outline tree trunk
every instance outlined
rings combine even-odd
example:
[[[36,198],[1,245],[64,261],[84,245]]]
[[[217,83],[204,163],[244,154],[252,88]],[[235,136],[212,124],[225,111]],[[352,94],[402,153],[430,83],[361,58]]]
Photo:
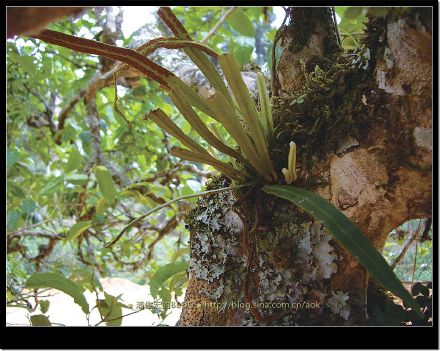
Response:
[[[389,232],[408,219],[431,217],[432,99],[432,13],[430,8],[413,8],[409,10],[394,10],[381,18],[371,18],[367,26],[364,49],[351,52],[340,51],[337,31],[330,8],[290,8],[288,25],[280,30],[282,52],[274,79],[273,106],[275,137],[270,148],[272,159],[278,173],[286,166],[290,140],[295,141],[298,147],[298,164],[299,178],[295,185],[315,191],[335,205],[357,224],[378,250],[382,249]],[[188,213],[186,222],[190,230],[191,255],[188,286],[179,325],[356,325],[366,323],[368,274],[351,255],[336,243],[322,226],[294,205],[263,193],[256,187],[241,191],[220,193],[200,198],[196,208]],[[224,177],[212,181],[207,188],[223,187],[229,183]]]

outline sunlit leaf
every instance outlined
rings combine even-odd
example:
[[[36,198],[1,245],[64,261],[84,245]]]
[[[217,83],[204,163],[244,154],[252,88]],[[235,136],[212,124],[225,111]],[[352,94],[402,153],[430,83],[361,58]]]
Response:
[[[40,195],[49,195],[54,193],[60,190],[64,182],[64,177],[62,176],[57,176],[59,177],[54,177],[49,180],[46,184],[40,191]]]
[[[76,148],[72,148],[67,164],[65,166],[65,172],[67,173],[80,168],[82,164],[82,157],[78,150]]]
[[[151,295],[155,298],[158,296],[158,292],[161,287],[166,280],[171,277],[175,274],[183,271],[188,268],[188,263],[180,261],[178,262],[174,262],[166,265],[160,268],[153,276],[150,281],[150,291]]]
[[[89,307],[87,302],[79,287],[75,283],[59,274],[54,273],[40,272],[36,272],[31,275],[26,282],[25,286],[30,289],[45,288],[53,288],[61,291],[65,293],[74,298],[75,303],[81,306],[84,313],[89,313]]]
[[[86,230],[92,226],[91,221],[82,221],[75,224],[70,228],[69,233],[67,237],[67,240],[72,240],[77,237],[81,234]]]
[[[109,204],[113,203],[116,197],[116,191],[113,179],[111,174],[107,169],[106,167],[102,166],[97,166],[95,170],[96,177],[99,185],[99,187],[105,198]]]
[[[44,314],[48,311],[50,303],[50,301],[46,300],[40,300],[39,305],[40,303],[40,309],[43,314]]]
[[[31,322],[32,326],[51,326],[52,324],[49,320],[45,315],[39,314],[41,315],[34,315],[30,317]]]
[[[243,10],[240,9],[235,11],[228,17],[227,22],[233,29],[244,36],[253,37],[255,36],[255,29],[252,23],[246,15]]]

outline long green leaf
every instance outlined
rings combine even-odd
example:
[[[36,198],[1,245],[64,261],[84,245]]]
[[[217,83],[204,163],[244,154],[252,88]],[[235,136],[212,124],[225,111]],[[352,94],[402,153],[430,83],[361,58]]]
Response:
[[[184,51],[202,72],[215,89],[225,95],[229,102],[232,103],[231,97],[223,80],[213,64],[203,52],[192,47],[188,47],[183,49]],[[169,7],[161,7],[157,13],[162,20],[169,28],[177,38],[184,40],[193,40],[182,24]]]
[[[183,92],[177,87],[172,93],[169,94],[171,99],[183,116],[188,122],[197,132],[200,136],[204,139],[213,147],[223,153],[235,158],[241,162],[246,164],[247,162],[245,158],[234,150],[226,145],[213,134],[204,123],[190,105],[187,100]]]
[[[264,125],[266,136],[268,143],[273,135],[273,122],[270,103],[269,95],[263,74],[259,73],[257,75],[257,85],[259,94],[259,98],[261,110],[260,114],[261,116],[263,126]]]
[[[246,174],[242,172],[237,170],[230,165],[216,159],[209,154],[203,154],[184,149],[177,147],[172,147],[171,154],[180,158],[190,161],[203,163],[211,165],[222,173],[230,178],[235,180],[239,180],[246,177]]]
[[[177,139],[184,145],[194,151],[202,153],[209,153],[205,149],[184,133],[160,108],[156,110],[152,111],[147,115],[145,119],[149,118],[150,119],[157,124],[160,128],[164,130]]]
[[[355,224],[333,205],[315,193],[299,188],[293,186],[277,185],[264,186],[263,190],[268,193],[290,201],[296,204],[322,223],[326,228],[342,246],[346,248],[367,270],[375,279],[387,289],[399,297],[421,317],[420,307],[410,294],[403,286],[383,257],[373,246],[368,239]]]
[[[75,303],[81,306],[82,310],[87,314],[89,313],[89,306],[80,288],[72,281],[67,279],[60,274],[43,272],[36,272],[31,275],[26,282],[25,286],[28,288],[53,288],[61,291],[69,295],[74,298]]]
[[[185,262],[181,261],[182,262],[174,262],[166,265],[160,268],[153,276],[150,281],[150,292],[153,297],[156,298],[159,290],[162,285],[166,280],[174,275],[187,269],[189,265]]]
[[[72,226],[70,229],[66,239],[69,240],[71,240],[77,237],[86,230],[93,225],[91,221],[80,221]]]
[[[99,187],[105,198],[108,203],[111,204],[113,203],[116,197],[116,191],[111,173],[108,171],[106,167],[102,166],[97,166],[95,170],[96,176],[99,186]]]
[[[241,76],[241,73],[238,64],[232,54],[223,54],[219,56],[218,60],[236,100],[249,129],[252,138],[255,143],[257,152],[261,157],[275,179],[277,178],[268,151],[267,143],[260,126],[259,114],[248,89]]]
[[[208,102],[211,108],[217,115],[218,119],[231,136],[237,143],[240,147],[242,152],[246,157],[257,172],[267,180],[271,181],[270,171],[265,167],[265,163],[261,161],[259,156],[242,125],[232,105],[228,104],[224,96],[218,91]]]

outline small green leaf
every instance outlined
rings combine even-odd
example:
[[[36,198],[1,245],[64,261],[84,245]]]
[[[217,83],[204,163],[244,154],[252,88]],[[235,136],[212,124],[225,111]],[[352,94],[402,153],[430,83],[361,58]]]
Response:
[[[74,173],[66,176],[66,181],[76,185],[83,185],[87,184],[88,180],[89,179],[87,175],[83,174],[80,174]]]
[[[109,204],[113,203],[116,197],[116,191],[111,173],[108,171],[106,167],[102,166],[97,166],[95,170],[96,177],[99,185],[99,187],[105,198]]]
[[[64,177],[62,176],[57,176],[59,177],[54,177],[50,179],[47,183],[40,191],[40,195],[50,195],[54,193],[59,190],[59,188],[63,185],[64,181]]]
[[[50,301],[46,300],[42,300],[38,303],[40,303],[40,309],[43,314],[44,314],[48,311],[50,303]]]
[[[101,299],[97,300],[97,306],[99,311],[102,318],[106,320],[106,326],[120,326],[122,322],[122,310],[121,306],[124,306],[118,302],[118,297],[115,297],[104,292],[105,300]]]
[[[37,208],[36,204],[32,199],[28,198],[27,198],[22,202],[21,209],[22,211],[27,214],[32,214],[35,210]]]
[[[367,7],[367,13],[372,16],[377,17],[382,17],[387,15],[391,8],[387,7]]]
[[[244,36],[253,37],[255,36],[255,30],[253,25],[249,18],[246,15],[243,10],[239,9],[239,10],[234,11],[234,13],[228,17],[227,22],[233,29]]]
[[[36,70],[36,66],[33,61],[35,57],[31,56],[20,56],[18,59],[19,62],[24,71],[28,72],[29,73],[32,75],[34,75]]]
[[[91,226],[91,221],[82,221],[75,224],[70,228],[69,233],[66,239],[69,240],[71,240],[77,237]]]
[[[108,206],[106,199],[102,197],[102,198],[99,199],[95,205],[96,213],[96,215],[100,215],[104,213]]]
[[[188,265],[186,262],[180,261],[178,262],[174,262],[166,265],[160,268],[159,269],[150,280],[150,291],[151,295],[155,298],[158,296],[158,292],[164,282],[175,274],[183,271],[187,269]]]
[[[41,315],[34,315],[30,317],[32,325],[33,326],[51,326],[52,324],[49,320],[45,315],[39,314]]]
[[[67,279],[63,276],[59,274],[53,273],[41,272],[37,272],[32,274],[28,279],[25,284],[26,287],[35,289],[40,288],[53,288],[61,291],[67,294],[72,297],[77,304],[80,305],[84,313],[89,314],[89,307],[87,301],[82,293],[80,288],[72,281]]]
[[[20,210],[16,209],[12,209],[11,211],[8,211],[7,216],[7,229],[10,231],[16,230],[21,217],[21,213]]]
[[[19,161],[20,155],[19,151],[15,149],[9,149],[8,147],[7,154],[7,171],[9,171],[14,164]]]
[[[353,20],[357,18],[361,13],[363,9],[363,7],[359,7],[359,6],[357,7],[348,7],[344,14],[344,17],[348,19]]]
[[[72,148],[71,152],[70,153],[69,159],[66,165],[65,166],[65,172],[67,173],[80,168],[82,164],[82,157],[80,153],[76,148]]]
[[[236,57],[237,61],[240,65],[244,65],[250,62],[251,60],[251,56],[254,49],[252,46],[248,45],[241,45],[234,48],[234,56]]]
[[[292,186],[278,185],[264,186],[263,190],[268,193],[290,201],[296,204],[322,223],[335,239],[353,255],[380,284],[400,298],[417,313],[422,317],[419,306],[410,294],[403,286],[394,273],[384,258],[373,246],[368,239],[353,222],[334,206],[326,200],[314,193],[303,189]]]

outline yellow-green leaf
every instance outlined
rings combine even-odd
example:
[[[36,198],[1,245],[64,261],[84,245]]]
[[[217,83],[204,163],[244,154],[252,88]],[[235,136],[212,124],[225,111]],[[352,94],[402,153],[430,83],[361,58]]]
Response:
[[[77,237],[90,227],[92,226],[91,221],[82,221],[75,224],[70,228],[67,238],[67,240],[71,240]]]
[[[81,306],[84,313],[89,314],[89,307],[87,301],[84,296],[80,288],[72,281],[67,279],[63,276],[59,274],[54,273],[40,272],[36,272],[31,275],[26,282],[25,286],[30,289],[45,288],[53,288],[61,291],[65,293],[74,298],[75,303]]]
[[[113,203],[116,197],[116,191],[113,179],[111,174],[107,169],[106,167],[102,166],[97,166],[95,170],[96,177],[99,185],[99,187],[105,198],[109,204]]]
[[[52,324],[49,320],[45,315],[39,314],[41,315],[34,315],[30,317],[30,319],[33,327],[34,326],[51,326]]]
[[[65,172],[67,173],[80,168],[82,164],[82,157],[78,150],[76,148],[72,148],[70,154],[69,159],[66,165],[65,166]]]

